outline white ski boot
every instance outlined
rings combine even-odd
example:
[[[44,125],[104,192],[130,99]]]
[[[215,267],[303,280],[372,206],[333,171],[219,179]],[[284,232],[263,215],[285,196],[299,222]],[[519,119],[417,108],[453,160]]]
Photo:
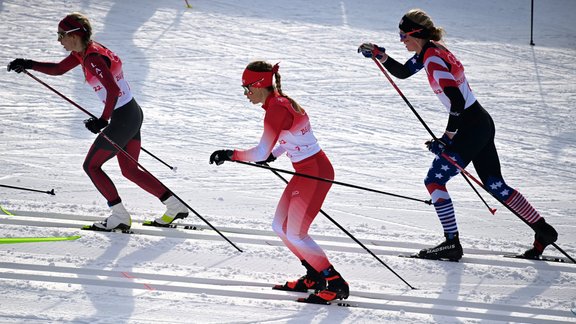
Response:
[[[118,203],[118,204],[111,206],[112,214],[108,218],[101,222],[97,222],[92,225],[94,230],[109,231],[117,230],[128,231],[131,226],[131,216],[126,210],[122,203]]]
[[[178,219],[182,219],[188,217],[189,212],[187,207],[180,201],[176,197],[172,195],[163,202],[167,208],[163,216],[157,218],[149,225],[164,227],[168,227],[174,220]]]

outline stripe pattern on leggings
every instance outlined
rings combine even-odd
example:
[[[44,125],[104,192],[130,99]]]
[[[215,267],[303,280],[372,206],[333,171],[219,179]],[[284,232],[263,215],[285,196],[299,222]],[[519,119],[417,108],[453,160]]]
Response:
[[[458,231],[457,223],[455,218],[455,214],[451,198],[441,202],[433,203],[437,214],[440,220],[445,233],[457,233]]]
[[[515,189],[509,199],[505,202],[509,207],[520,215],[524,219],[530,224],[537,222],[541,217],[539,214],[524,197],[523,195],[518,192]]]

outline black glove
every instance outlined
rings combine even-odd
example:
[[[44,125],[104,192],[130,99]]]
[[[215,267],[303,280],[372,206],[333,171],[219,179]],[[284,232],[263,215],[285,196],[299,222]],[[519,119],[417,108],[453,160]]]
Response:
[[[100,131],[102,129],[108,125],[108,121],[106,120],[101,118],[91,117],[91,118],[84,120],[85,126],[88,130],[97,135]]]
[[[438,140],[430,140],[425,143],[429,151],[436,155],[440,156],[446,149],[446,147],[452,144],[452,140],[448,137],[449,136],[445,134]]]
[[[18,73],[22,72],[26,69],[32,69],[33,65],[33,61],[21,58],[17,58],[9,63],[7,66],[7,71],[14,71]]]
[[[271,152],[270,154],[266,160],[262,161],[254,162],[257,164],[262,165],[268,163],[273,162],[277,159],[276,158]]]
[[[220,165],[224,163],[226,161],[231,161],[234,151],[232,150],[218,150],[216,151],[215,151],[211,154],[209,163],[211,164],[216,163],[216,165]]]

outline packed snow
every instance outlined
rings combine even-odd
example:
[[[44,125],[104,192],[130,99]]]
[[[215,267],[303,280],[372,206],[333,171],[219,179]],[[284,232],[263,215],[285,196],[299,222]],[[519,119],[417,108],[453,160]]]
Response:
[[[576,258],[576,130],[576,33],[571,26],[576,7],[573,0],[535,1],[533,35],[530,29],[531,1],[460,1],[450,0],[420,1],[188,0],[155,1],[57,0],[39,2],[0,0],[0,62],[6,64],[18,57],[57,62],[68,54],[57,41],[57,23],[67,14],[76,10],[89,16],[97,39],[122,57],[126,76],[144,113],[143,147],[175,170],[142,151],[140,163],[195,210],[184,222],[196,229],[168,229],[141,227],[141,222],[162,215],[165,206],[122,176],[114,159],[105,165],[133,219],[135,234],[84,232],[78,228],[107,217],[109,209],[82,169],[83,159],[95,136],[82,125],[87,115],[26,74],[0,73],[0,185],[55,191],[56,195],[0,187],[0,238],[82,236],[74,241],[0,244],[0,322],[16,323],[576,323],[576,265],[504,258],[501,254],[522,252],[532,245],[533,231],[481,189],[477,190],[495,212],[493,216],[461,176],[450,181],[465,256],[459,263],[398,258],[443,241],[442,230],[433,208],[421,202],[334,184],[323,206],[310,231],[351,287],[350,307],[313,305],[294,302],[305,294],[271,290],[272,285],[300,277],[305,269],[272,232],[270,223],[285,182],[268,170],[229,162],[217,167],[208,163],[209,154],[219,148],[249,148],[257,144],[261,134],[263,110],[247,101],[240,86],[243,68],[254,59],[280,63],[283,90],[308,110],[316,137],[334,165],[337,181],[423,200],[430,199],[422,182],[433,157],[423,146],[429,135],[375,64],[355,51],[362,42],[375,42],[400,62],[412,56],[398,40],[398,21],[409,8],[422,8],[447,32],[445,43],[465,66],[470,84],[482,105],[493,115],[497,129],[496,141],[506,181],[521,191],[560,234],[557,246]],[[448,118],[423,74],[394,82],[434,132],[440,135]],[[57,78],[30,71],[35,76],[83,108],[99,116],[102,106],[77,69]],[[288,158],[281,157],[270,166],[293,171]],[[330,220],[337,222],[377,256],[377,260]],[[203,222],[202,217],[239,248],[241,252]],[[547,255],[564,256],[555,247],[548,247]]]

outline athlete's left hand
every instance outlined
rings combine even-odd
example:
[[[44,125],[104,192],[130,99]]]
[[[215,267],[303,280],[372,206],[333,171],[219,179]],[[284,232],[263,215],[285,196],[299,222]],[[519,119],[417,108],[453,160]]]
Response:
[[[374,57],[379,60],[383,58],[385,53],[385,48],[371,43],[362,43],[358,48],[358,53],[362,53],[366,58],[370,58]]]
[[[271,152],[270,154],[266,160],[254,162],[257,164],[262,165],[267,164],[271,162],[273,162],[277,159],[276,158]]]
[[[216,163],[217,166],[222,164],[226,161],[231,161],[234,151],[232,150],[217,150],[212,153],[210,157],[209,163],[211,164]]]
[[[21,58],[17,58],[9,63],[7,66],[7,71],[14,71],[18,73],[20,73],[27,69],[32,69],[33,65],[33,61],[31,60]]]
[[[108,125],[108,121],[104,119],[100,118],[92,117],[91,118],[84,120],[85,126],[86,128],[92,132],[92,133],[97,134],[104,128]]]
[[[436,139],[430,140],[426,142],[425,143],[429,151],[436,155],[440,156],[446,149],[446,147],[452,144],[452,140],[449,138],[447,134],[444,134],[440,139]]]

